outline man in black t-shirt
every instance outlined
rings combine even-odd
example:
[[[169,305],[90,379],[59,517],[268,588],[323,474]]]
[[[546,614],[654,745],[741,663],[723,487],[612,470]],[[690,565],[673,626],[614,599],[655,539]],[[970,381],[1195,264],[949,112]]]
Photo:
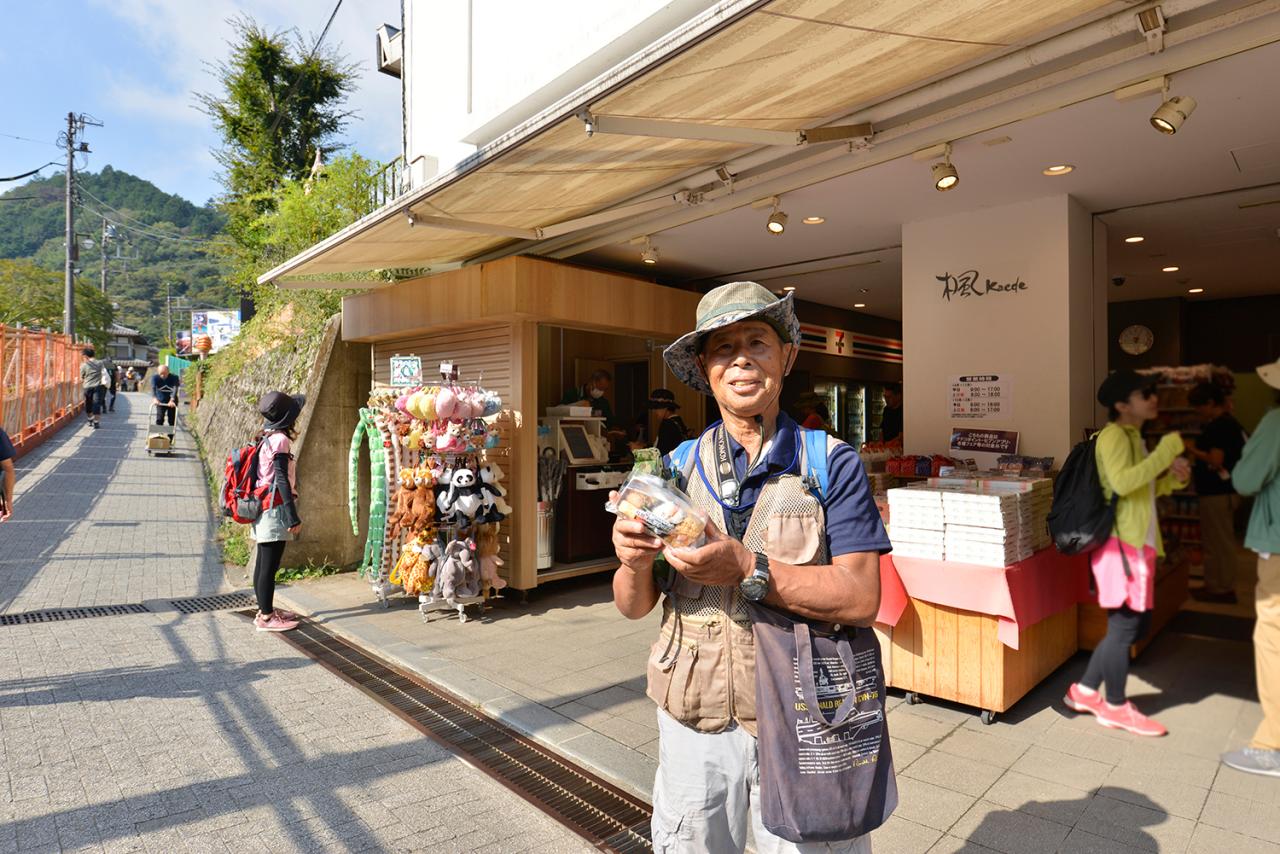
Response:
[[[1233,521],[1238,499],[1231,482],[1231,471],[1240,459],[1247,438],[1243,428],[1227,409],[1225,392],[1213,383],[1202,383],[1192,390],[1188,399],[1203,421],[1203,428],[1189,452],[1195,459],[1194,484],[1198,499],[1201,533],[1204,556],[1205,586],[1191,593],[1200,601],[1236,603],[1235,588],[1237,553]]]
[[[884,390],[885,407],[882,415],[880,425],[882,434],[881,440],[886,443],[896,440],[901,442],[903,430],[903,401],[901,385],[888,385]]]
[[[169,426],[175,425],[178,389],[180,385],[180,380],[178,376],[171,374],[167,365],[161,364],[151,381],[153,401],[156,407],[156,424],[164,425],[167,417]]]
[[[0,427],[0,483],[0,523],[10,519],[12,512],[13,493],[16,478],[14,464],[16,453],[15,449],[7,433]]]

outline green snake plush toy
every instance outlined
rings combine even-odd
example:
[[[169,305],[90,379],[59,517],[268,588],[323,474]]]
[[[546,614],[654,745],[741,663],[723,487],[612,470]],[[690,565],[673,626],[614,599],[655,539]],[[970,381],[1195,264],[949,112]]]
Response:
[[[358,534],[359,520],[359,458],[361,441],[365,441],[369,450],[371,478],[369,523],[364,555],[359,571],[361,577],[376,576],[381,568],[386,530],[388,493],[387,488],[387,456],[382,434],[374,423],[376,410],[363,408],[351,442],[349,456],[349,482],[348,486],[349,510],[353,533]]]

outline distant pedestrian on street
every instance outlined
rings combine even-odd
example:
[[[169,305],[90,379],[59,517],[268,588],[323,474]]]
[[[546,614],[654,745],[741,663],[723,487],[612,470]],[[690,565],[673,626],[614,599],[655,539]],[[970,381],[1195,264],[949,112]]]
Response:
[[[12,517],[14,487],[16,478],[14,464],[16,453],[15,449],[7,433],[0,427],[0,476],[4,480],[0,485],[0,524]]]
[[[108,384],[104,389],[103,394],[107,399],[107,411],[114,412],[118,386],[118,369],[110,355],[106,355],[101,361],[106,372],[106,376],[108,380]]]
[[[103,368],[101,362],[95,358],[96,352],[93,347],[89,346],[82,349],[82,361],[80,372],[85,401],[86,415],[91,426],[95,429],[99,427],[102,397],[100,390],[103,386]]]
[[[254,588],[259,610],[254,622],[258,631],[282,632],[297,628],[298,620],[296,614],[274,608],[275,577],[280,567],[286,544],[300,531],[301,523],[296,506],[296,464],[291,451],[291,440],[296,438],[295,423],[306,400],[303,395],[290,396],[280,391],[272,391],[262,397],[258,409],[265,419],[259,451],[256,490],[263,490],[263,513],[252,527],[252,536],[257,544],[257,557],[254,574]]]
[[[1149,455],[1141,432],[1144,424],[1158,415],[1157,379],[1128,370],[1115,371],[1102,382],[1097,394],[1098,403],[1108,408],[1110,423],[1096,435],[1096,464],[1105,499],[1110,503],[1117,494],[1114,532],[1103,547],[1091,553],[1091,567],[1098,593],[1098,604],[1109,614],[1106,635],[1094,650],[1082,678],[1070,686],[1064,702],[1070,709],[1095,715],[1100,725],[1144,736],[1163,736],[1167,731],[1163,725],[1139,712],[1126,696],[1131,646],[1149,631],[1154,603],[1156,565],[1163,548],[1156,515],[1156,498],[1184,487],[1190,479],[1191,465],[1182,455],[1185,445],[1178,432],[1167,433]]]
[[[170,426],[175,425],[180,379],[177,375],[171,374],[167,365],[161,364],[152,378],[151,383],[153,402],[156,408],[156,425],[164,425],[167,421]]]
[[[1224,754],[1221,761],[1238,770],[1280,778],[1280,407],[1275,407],[1266,414],[1245,446],[1242,456],[1232,473],[1233,484],[1240,494],[1257,496],[1251,515],[1245,542],[1247,548],[1257,553],[1256,622],[1253,636],[1257,685],[1263,716],[1249,747]],[[1276,362],[1256,368],[1259,375],[1270,387],[1280,389],[1280,359]]]
[[[1234,518],[1239,499],[1231,479],[1232,471],[1240,459],[1247,438],[1243,427],[1228,410],[1226,396],[1220,386],[1205,381],[1190,391],[1188,400],[1204,423],[1201,433],[1187,453],[1195,459],[1193,471],[1204,551],[1204,587],[1190,592],[1199,601],[1233,604],[1237,603],[1236,586],[1237,543],[1234,531]]]

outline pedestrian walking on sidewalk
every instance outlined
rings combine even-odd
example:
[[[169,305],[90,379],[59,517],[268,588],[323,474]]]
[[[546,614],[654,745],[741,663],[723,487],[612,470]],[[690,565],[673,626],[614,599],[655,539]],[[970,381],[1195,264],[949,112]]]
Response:
[[[1235,587],[1237,557],[1234,518],[1239,499],[1231,481],[1231,472],[1239,460],[1247,438],[1243,427],[1228,410],[1225,392],[1220,386],[1206,381],[1193,388],[1187,400],[1204,422],[1201,434],[1187,451],[1195,461],[1193,471],[1195,489],[1197,496],[1204,556],[1204,587],[1191,592],[1198,601],[1232,604],[1237,602]]]
[[[1149,631],[1154,600],[1156,566],[1163,549],[1156,513],[1156,498],[1186,486],[1191,476],[1190,463],[1181,456],[1186,446],[1177,432],[1166,434],[1149,455],[1141,432],[1144,424],[1158,415],[1157,378],[1122,369],[1104,379],[1096,395],[1100,404],[1108,408],[1110,422],[1096,437],[1096,465],[1106,501],[1111,502],[1117,495],[1115,528],[1109,540],[1091,555],[1091,567],[1098,593],[1098,604],[1108,612],[1107,634],[1094,650],[1081,681],[1071,685],[1063,702],[1075,711],[1093,714],[1101,725],[1145,736],[1163,736],[1167,729],[1142,713],[1126,698],[1131,646]]]
[[[161,363],[151,381],[153,401],[156,410],[155,423],[159,425],[164,425],[167,419],[169,426],[175,426],[180,378],[176,375],[171,374],[168,365]]]
[[[1234,769],[1280,778],[1280,407],[1275,407],[1266,414],[1245,446],[1241,459],[1232,472],[1233,484],[1240,494],[1257,496],[1246,535],[1245,547],[1257,553],[1256,623],[1253,636],[1257,685],[1263,716],[1249,747],[1222,755],[1223,762]],[[1280,389],[1280,361],[1257,368],[1258,375],[1271,387]]]
[[[13,494],[16,478],[14,464],[16,451],[6,431],[0,428],[0,484],[0,523],[12,518]]]
[[[93,347],[89,346],[82,349],[82,361],[80,373],[85,402],[86,416],[91,426],[96,429],[99,425],[101,412],[103,381],[103,368],[101,362],[95,358],[96,352]]]
[[[264,490],[262,515],[252,525],[252,536],[257,544],[254,586],[258,609],[254,622],[257,631],[287,631],[298,627],[296,614],[274,608],[275,580],[287,542],[294,539],[302,527],[296,505],[296,462],[293,457],[291,441],[296,438],[295,425],[305,401],[304,395],[291,396],[279,391],[272,391],[262,397],[258,409],[265,419],[259,451],[256,489]]]
[[[118,369],[108,353],[102,360],[102,362],[108,381],[108,386],[104,388],[103,395],[107,402],[106,410],[113,413],[117,396],[118,382]]]
[[[621,565],[613,579],[614,605],[630,620],[645,617],[664,595],[661,631],[648,660],[648,694],[656,703],[661,752],[653,793],[652,841],[659,852],[743,852],[751,826],[757,852],[871,852],[870,832],[887,819],[897,804],[877,643],[870,629],[880,603],[879,557],[891,548],[855,449],[823,433],[803,429],[779,408],[778,396],[799,352],[800,333],[791,295],[779,299],[759,284],[740,281],[711,290],[698,304],[696,328],[668,347],[663,356],[674,374],[693,389],[714,397],[724,418],[699,438],[682,443],[667,460],[694,505],[708,515],[704,546],[668,548],[643,523],[618,516],[612,538]],[[655,558],[661,553],[673,572],[655,572]]]

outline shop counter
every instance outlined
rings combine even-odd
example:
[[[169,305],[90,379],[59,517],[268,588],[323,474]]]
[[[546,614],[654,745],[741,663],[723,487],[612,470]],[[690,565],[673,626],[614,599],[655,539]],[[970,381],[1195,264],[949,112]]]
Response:
[[[881,642],[888,685],[906,690],[912,703],[923,694],[980,708],[984,722],[990,723],[997,712],[1004,712],[1077,651],[1077,607],[1086,584],[1087,560],[1081,556],[1065,557],[1050,547],[1010,567],[998,568],[886,555],[881,558],[882,603],[876,626]]]

